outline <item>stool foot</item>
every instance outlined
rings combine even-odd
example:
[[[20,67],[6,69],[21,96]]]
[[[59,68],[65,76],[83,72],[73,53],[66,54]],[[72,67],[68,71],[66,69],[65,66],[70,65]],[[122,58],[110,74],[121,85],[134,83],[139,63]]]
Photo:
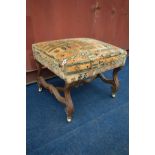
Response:
[[[69,124],[72,120],[70,117],[67,117],[67,121]]]
[[[36,60],[37,71],[38,69],[37,74],[37,78],[38,88],[38,92],[41,92],[42,90],[41,84],[39,80],[40,74],[41,76],[42,65],[38,62]]]
[[[116,94],[114,93],[112,93],[112,98],[115,98],[116,96]]]
[[[66,82],[65,86],[64,97],[65,95],[66,106],[65,110],[67,115],[67,122],[71,122],[74,109],[74,107],[71,96],[70,92],[71,88],[71,84],[67,84]]]
[[[119,68],[115,68],[113,71],[113,78],[112,91],[112,97],[115,98],[116,97],[116,93],[118,90],[119,86],[118,73],[121,69],[123,67],[117,67]]]
[[[42,91],[42,87],[39,87],[38,90],[38,92],[41,92]]]
[[[72,121],[72,117],[70,116],[69,115],[67,111],[67,108],[65,108],[65,112],[67,116],[67,122],[71,122]]]

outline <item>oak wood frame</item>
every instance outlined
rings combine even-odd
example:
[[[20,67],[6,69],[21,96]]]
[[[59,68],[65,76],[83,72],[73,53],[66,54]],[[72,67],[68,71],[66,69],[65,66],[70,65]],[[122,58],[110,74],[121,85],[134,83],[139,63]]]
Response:
[[[42,65],[37,61],[36,60],[37,71],[38,69],[37,76],[37,84],[38,82],[39,91],[43,90],[42,89],[42,87],[49,90],[50,93],[54,95],[59,102],[66,106],[65,110],[67,115],[67,121],[70,122],[71,122],[74,110],[74,104],[73,104],[70,92],[71,91],[71,87],[75,86],[79,86],[79,85],[84,83],[88,83],[97,78],[99,78],[106,83],[111,84],[112,86],[112,97],[115,97],[115,93],[116,93],[119,87],[118,72],[119,71],[120,71],[122,67],[114,68],[113,71],[113,79],[108,79],[103,75],[100,73],[93,77],[88,79],[82,80],[76,82],[70,83],[65,82],[65,86],[63,87],[56,87],[52,84],[47,83],[43,77],[41,75]],[[61,94],[59,94],[63,92],[64,93],[63,97]]]

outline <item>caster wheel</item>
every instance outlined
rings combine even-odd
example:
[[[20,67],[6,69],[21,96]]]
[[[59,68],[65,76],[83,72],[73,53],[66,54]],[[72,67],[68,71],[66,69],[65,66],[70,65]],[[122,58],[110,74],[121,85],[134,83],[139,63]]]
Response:
[[[38,91],[41,92],[42,91],[42,87],[39,87]]]
[[[71,122],[72,120],[72,118],[68,116],[67,117],[67,122]],[[67,110],[67,108],[65,108],[65,112],[67,116],[68,115]]]
[[[67,117],[67,122],[71,122],[73,120],[71,118]]]
[[[112,97],[115,98],[116,96],[116,94],[114,93],[112,93]]]

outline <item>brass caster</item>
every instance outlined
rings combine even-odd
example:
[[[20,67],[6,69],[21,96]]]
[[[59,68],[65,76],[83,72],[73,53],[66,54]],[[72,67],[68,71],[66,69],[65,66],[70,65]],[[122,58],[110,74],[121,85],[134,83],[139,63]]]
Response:
[[[67,122],[71,122],[72,120],[72,118],[68,116],[67,117]],[[65,108],[65,112],[67,116],[68,115],[67,110],[67,108]]]
[[[73,120],[69,117],[67,117],[67,122],[71,123],[70,122]]]
[[[116,94],[114,93],[112,93],[112,97],[115,98],[116,96]]]
[[[38,91],[41,92],[42,91],[42,87],[39,87]]]

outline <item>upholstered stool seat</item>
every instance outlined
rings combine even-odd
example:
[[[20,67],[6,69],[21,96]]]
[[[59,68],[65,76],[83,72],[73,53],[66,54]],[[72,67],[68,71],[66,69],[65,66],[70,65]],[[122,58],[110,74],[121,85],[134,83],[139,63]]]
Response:
[[[82,38],[77,38],[73,39],[67,39],[52,41],[43,42],[39,43],[33,44],[33,52],[35,59],[39,61],[39,62],[57,75],[64,80],[69,83],[90,77],[102,72],[113,69],[120,66],[123,66],[125,62],[126,56],[126,51],[115,46],[94,39]]]
[[[117,73],[120,69],[125,63],[127,52],[124,50],[113,45],[100,41],[94,39],[86,38],[74,38],[72,39],[66,39],[50,41],[42,42],[33,44],[32,46],[34,58],[36,60],[38,68],[38,81],[39,89],[40,91],[42,86],[48,89],[55,95],[58,100],[66,105],[67,111],[67,119],[71,120],[71,116],[73,111],[73,103],[71,102],[70,91],[70,86],[76,83],[95,77],[100,77],[104,81],[108,83],[112,84],[112,93],[114,97],[116,92],[118,88],[118,84]],[[64,80],[66,84],[64,89],[62,88],[56,88],[52,85],[47,84],[45,80],[40,75],[41,65],[45,66],[51,71]],[[113,75],[113,79],[109,80],[103,77],[100,73],[113,69],[114,69]],[[63,91],[65,97],[62,97],[58,92]]]

